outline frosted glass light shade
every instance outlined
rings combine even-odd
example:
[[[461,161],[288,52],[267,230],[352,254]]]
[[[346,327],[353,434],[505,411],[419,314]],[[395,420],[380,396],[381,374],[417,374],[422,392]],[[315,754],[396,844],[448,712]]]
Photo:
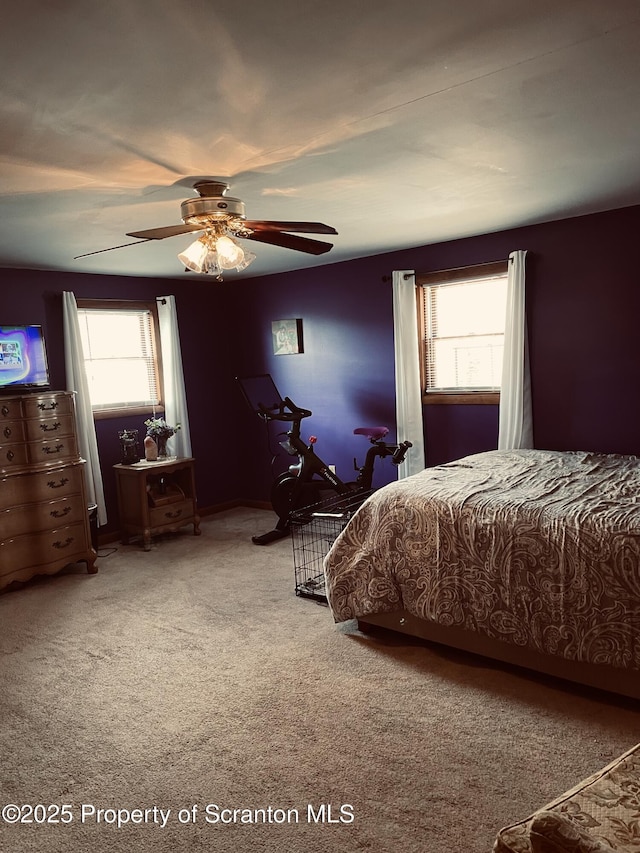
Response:
[[[244,251],[244,258],[236,267],[237,271],[241,271],[245,269],[256,259],[256,255],[250,251]]]
[[[217,277],[221,278],[221,273],[220,260],[217,252],[213,250],[209,249],[204,260],[202,271],[207,274],[214,275]]]
[[[225,235],[220,237],[216,240],[216,249],[218,256],[218,262],[223,269],[231,269],[238,266],[244,258],[244,252],[241,246],[229,237]]]
[[[198,273],[202,272],[209,249],[205,242],[200,238],[189,245],[186,250],[178,255],[178,259],[189,269]]]

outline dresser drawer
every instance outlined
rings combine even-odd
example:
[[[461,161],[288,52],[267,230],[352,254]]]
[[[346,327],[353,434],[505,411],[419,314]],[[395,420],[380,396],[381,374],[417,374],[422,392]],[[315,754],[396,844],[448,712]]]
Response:
[[[62,414],[69,414],[73,413],[73,394],[68,394],[55,393],[51,394],[38,394],[22,398],[22,414],[26,419],[58,416]]]
[[[21,442],[25,440],[26,436],[23,421],[7,420],[6,422],[3,418],[0,422],[0,443],[6,443]]]
[[[15,443],[17,444],[2,443],[0,446],[0,471],[7,472],[13,469],[25,468],[29,463],[28,448],[26,443]]]
[[[48,531],[21,535],[0,541],[0,570],[2,574],[17,572],[25,568],[45,566],[49,564],[65,565],[77,559],[85,559],[87,554],[87,537],[85,523],[64,526]]]
[[[53,465],[68,461],[78,459],[78,453],[75,436],[69,435],[34,442],[10,444],[0,444],[0,471],[7,473],[29,466],[45,464]]]
[[[73,435],[75,430],[74,418],[71,414],[67,413],[58,416],[27,420],[24,421],[25,437],[26,441],[36,441],[44,438],[48,439],[57,438],[63,436]]]
[[[22,402],[22,398],[16,397],[0,398],[0,422],[11,420],[21,419],[23,417]]]
[[[168,503],[161,507],[157,507],[149,509],[149,520],[151,528],[158,528],[165,525],[186,524],[193,520],[194,516],[194,504],[192,500],[185,500],[172,503]]]
[[[11,476],[6,476],[0,479],[0,510],[43,501],[49,501],[73,495],[83,495],[83,462],[78,462],[73,465],[31,473],[24,473]]]
[[[61,461],[73,460],[78,457],[77,445],[75,436],[71,435],[56,437],[37,442],[27,443],[29,462],[33,464],[45,463],[55,464]]]
[[[71,497],[50,501],[46,503],[33,503],[0,510],[0,539],[7,539],[27,533],[53,529],[63,524],[75,524],[82,521],[88,512],[81,495],[72,495]]]

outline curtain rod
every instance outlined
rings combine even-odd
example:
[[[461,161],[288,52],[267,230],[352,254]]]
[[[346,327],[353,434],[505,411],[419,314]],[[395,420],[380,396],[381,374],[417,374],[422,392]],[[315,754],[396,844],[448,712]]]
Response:
[[[477,267],[490,266],[498,263],[511,262],[513,258],[509,257],[506,259],[502,259],[474,264],[469,264],[470,267]],[[461,267],[449,268],[430,272],[429,274],[444,273],[452,272],[460,269],[464,269],[467,267],[463,266]],[[388,275],[382,276],[382,281],[386,283],[392,281],[392,276]],[[403,277],[405,281],[412,277],[413,273],[405,273]]]

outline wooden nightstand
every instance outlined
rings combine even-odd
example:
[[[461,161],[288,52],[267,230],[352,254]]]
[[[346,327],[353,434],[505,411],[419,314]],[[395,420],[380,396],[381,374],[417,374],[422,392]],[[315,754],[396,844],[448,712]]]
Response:
[[[123,543],[127,544],[131,535],[141,535],[145,551],[150,550],[152,536],[163,532],[174,532],[188,524],[194,524],[194,535],[200,534],[195,491],[194,468],[195,460],[190,457],[181,458],[171,457],[164,461],[151,462],[141,461],[132,465],[118,464],[114,466],[116,477],[121,535]]]

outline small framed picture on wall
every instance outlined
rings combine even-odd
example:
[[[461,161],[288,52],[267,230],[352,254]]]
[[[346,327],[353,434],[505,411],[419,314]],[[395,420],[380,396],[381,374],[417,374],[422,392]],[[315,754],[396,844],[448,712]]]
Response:
[[[273,351],[275,355],[298,354],[303,352],[302,319],[284,319],[272,321],[272,329]]]

